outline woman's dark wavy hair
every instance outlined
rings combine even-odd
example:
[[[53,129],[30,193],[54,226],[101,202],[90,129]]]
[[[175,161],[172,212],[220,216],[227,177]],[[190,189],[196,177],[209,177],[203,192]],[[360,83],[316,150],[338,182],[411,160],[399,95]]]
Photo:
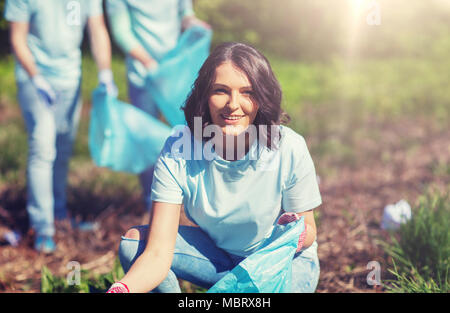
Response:
[[[267,134],[263,134],[266,138],[266,142],[268,147],[272,148],[274,141],[272,137],[270,125],[277,125],[288,123],[290,119],[288,115],[281,109],[282,91],[279,83],[275,76],[269,63],[265,56],[249,45],[241,43],[229,42],[231,43],[222,43],[215,48],[201,67],[197,78],[183,108],[187,124],[192,134],[194,134],[194,117],[202,117],[203,129],[212,122],[209,110],[208,102],[215,78],[215,71],[218,66],[225,62],[230,61],[241,70],[245,73],[248,79],[251,84],[253,93],[252,98],[258,106],[258,111],[253,123],[259,132],[259,125],[267,125]]]

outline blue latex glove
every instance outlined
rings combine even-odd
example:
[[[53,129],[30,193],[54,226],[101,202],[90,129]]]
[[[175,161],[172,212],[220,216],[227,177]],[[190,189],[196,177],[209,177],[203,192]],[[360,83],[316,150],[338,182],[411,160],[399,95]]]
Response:
[[[147,68],[147,76],[155,74],[158,70],[159,68],[159,64],[155,61],[153,61]]]
[[[50,106],[53,105],[56,99],[56,94],[51,86],[48,82],[43,76],[38,74],[38,75],[33,76],[31,79],[32,84],[34,85],[37,90],[39,94],[46,104]]]
[[[105,86],[105,87],[107,94],[113,97],[117,97],[118,95],[118,89],[114,82],[113,75],[112,71],[109,69],[104,69],[100,71],[99,70],[98,76],[99,84]]]

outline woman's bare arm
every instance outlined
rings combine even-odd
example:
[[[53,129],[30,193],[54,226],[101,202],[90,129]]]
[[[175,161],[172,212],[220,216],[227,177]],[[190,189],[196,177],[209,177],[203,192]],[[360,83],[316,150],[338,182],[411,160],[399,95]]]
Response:
[[[150,226],[148,234],[146,247],[143,253],[137,259],[130,269],[121,281],[128,286],[130,292],[136,293],[143,292],[147,292],[157,287],[166,277],[169,271],[172,262],[179,223],[181,205],[156,202],[153,202],[153,213],[150,222]]]
[[[88,29],[90,37],[90,41],[91,49],[93,56],[99,70],[107,69],[111,69],[111,45],[108,32],[106,26],[103,15],[99,15],[88,18]]]
[[[304,212],[300,213],[296,213],[298,217],[304,216],[304,220],[306,228],[307,233],[303,244],[303,248],[306,248],[312,245],[316,238],[317,232],[315,220],[313,212],[313,210],[311,210]]]
[[[13,51],[18,61],[23,67],[31,78],[39,73],[33,56],[29,48],[27,43],[27,39],[29,28],[29,22],[10,22],[10,40]]]

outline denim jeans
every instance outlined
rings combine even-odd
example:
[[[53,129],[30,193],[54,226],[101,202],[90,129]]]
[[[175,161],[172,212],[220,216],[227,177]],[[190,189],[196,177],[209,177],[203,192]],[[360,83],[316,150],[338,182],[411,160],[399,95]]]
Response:
[[[128,81],[128,94],[131,104],[139,108],[145,112],[158,119],[160,112],[156,103],[152,99],[151,95],[145,87],[138,87],[134,85]],[[142,187],[143,197],[146,207],[149,210],[152,204],[151,198],[151,187],[153,176],[153,172],[154,168],[153,165],[138,175]]]
[[[17,82],[18,92],[18,98],[28,135],[27,187],[27,209],[30,220],[30,225],[39,236],[53,236],[55,232],[54,219],[63,219],[67,217],[66,196],[66,189],[69,159],[72,153],[72,147],[76,135],[81,109],[80,84],[70,89],[55,89],[56,97],[56,102],[50,107],[43,101],[30,81]]]
[[[178,278],[188,281],[204,288],[210,288],[245,258],[230,254],[216,246],[210,237],[198,227],[184,226],[180,226],[177,237],[173,259],[169,273],[165,279],[153,292],[174,293],[181,292],[177,279]],[[312,246],[300,252],[295,254],[292,265],[292,292],[314,292],[317,286],[320,271],[317,253],[317,244],[315,241]],[[123,236],[119,248],[119,259],[124,270],[126,273],[140,254],[144,251],[145,245],[145,241],[126,238]]]

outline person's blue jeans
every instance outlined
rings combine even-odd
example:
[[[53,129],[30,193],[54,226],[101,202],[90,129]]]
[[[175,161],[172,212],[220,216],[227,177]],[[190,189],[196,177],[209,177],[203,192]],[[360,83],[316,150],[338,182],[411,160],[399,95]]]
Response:
[[[30,81],[17,82],[18,92],[18,98],[28,135],[27,187],[27,209],[30,221],[30,225],[35,231],[38,236],[53,236],[55,232],[54,219],[63,219],[67,217],[66,196],[67,174],[73,144],[76,134],[81,110],[80,85],[65,89],[55,89],[57,97],[55,103],[50,107],[42,100],[36,89]]]
[[[204,288],[210,288],[244,259],[242,257],[230,254],[217,247],[209,236],[198,227],[184,226],[180,226],[179,229],[175,247],[174,256],[168,276],[153,292],[172,293],[177,293],[181,291],[177,278],[185,280]],[[317,244],[315,241],[312,246],[299,253],[295,254],[292,265],[292,288],[293,292],[314,292],[317,286],[320,272],[319,261],[317,255]],[[124,270],[126,273],[140,254],[144,251],[145,245],[145,240],[139,240],[122,237],[119,249],[119,259]],[[148,226],[139,226],[144,227],[148,229]]]
[[[145,112],[156,118],[159,118],[160,112],[158,108],[156,103],[153,101],[152,96],[145,87],[139,87],[134,85],[128,80],[128,94],[131,104],[139,108]],[[152,202],[150,196],[151,198],[151,187],[153,176],[154,167],[152,164],[151,166],[139,174],[139,178],[143,193],[143,197],[147,210],[151,209]]]

